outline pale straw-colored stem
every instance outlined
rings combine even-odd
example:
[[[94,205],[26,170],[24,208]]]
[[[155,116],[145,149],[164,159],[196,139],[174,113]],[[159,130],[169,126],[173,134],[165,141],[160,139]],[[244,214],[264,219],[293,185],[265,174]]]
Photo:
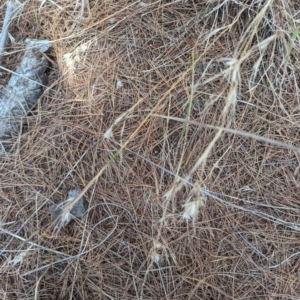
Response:
[[[2,58],[6,42],[8,34],[8,30],[10,23],[12,17],[14,13],[19,7],[19,3],[16,1],[7,1],[6,5],[7,7],[5,17],[3,22],[2,31],[0,39],[0,66],[2,63]]]

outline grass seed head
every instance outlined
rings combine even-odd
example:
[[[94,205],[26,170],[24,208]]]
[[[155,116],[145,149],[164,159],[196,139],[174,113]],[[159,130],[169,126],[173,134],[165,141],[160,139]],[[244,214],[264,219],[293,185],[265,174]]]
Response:
[[[200,208],[205,206],[207,200],[206,196],[202,193],[200,185],[197,183],[195,183],[193,188],[190,193],[187,201],[184,205],[184,210],[182,214],[181,218],[187,221],[191,220],[196,221],[199,211]]]
[[[161,260],[161,255],[164,248],[163,245],[156,241],[154,241],[153,244],[152,253],[151,257],[153,262],[157,264],[158,266]]]
[[[30,250],[31,250],[32,246],[29,247],[29,248],[18,253],[10,263],[14,266],[18,264],[22,265],[24,259],[27,255]]]
[[[204,205],[202,199],[197,199],[199,200],[189,202],[184,205],[184,211],[181,218],[187,221],[191,220],[195,221],[197,219],[199,211],[200,208]]]

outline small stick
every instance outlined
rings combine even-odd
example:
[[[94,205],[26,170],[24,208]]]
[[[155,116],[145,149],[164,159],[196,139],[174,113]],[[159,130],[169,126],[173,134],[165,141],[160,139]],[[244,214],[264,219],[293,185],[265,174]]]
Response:
[[[5,17],[3,23],[2,31],[0,39],[0,66],[2,63],[2,58],[6,42],[7,38],[9,25],[11,20],[11,18],[15,11],[20,7],[20,3],[19,3],[16,1],[7,1],[7,7]]]

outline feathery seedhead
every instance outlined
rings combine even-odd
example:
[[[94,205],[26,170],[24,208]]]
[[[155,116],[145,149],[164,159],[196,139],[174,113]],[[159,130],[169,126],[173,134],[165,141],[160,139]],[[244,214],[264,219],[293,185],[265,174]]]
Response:
[[[202,199],[197,199],[199,200],[189,202],[184,205],[184,211],[181,218],[187,221],[191,220],[191,218],[194,222],[196,220],[198,216],[199,210],[203,205],[203,203]]]
[[[158,265],[159,265],[161,258],[161,253],[164,247],[163,246],[163,245],[156,241],[154,241],[153,244],[153,248],[151,257],[153,262],[157,264]]]
[[[207,199],[205,195],[203,195],[202,190],[198,183],[195,183],[193,188],[190,193],[187,201],[184,205],[184,211],[181,217],[183,219],[187,221],[188,221],[192,219],[194,223],[195,222],[198,216],[199,210],[201,207],[205,206]]]
[[[10,261],[10,264],[11,262],[12,266],[14,266],[18,264],[22,264],[24,259],[28,253],[32,248],[32,246],[29,247],[29,248],[18,253],[19,254],[15,256],[13,260]]]

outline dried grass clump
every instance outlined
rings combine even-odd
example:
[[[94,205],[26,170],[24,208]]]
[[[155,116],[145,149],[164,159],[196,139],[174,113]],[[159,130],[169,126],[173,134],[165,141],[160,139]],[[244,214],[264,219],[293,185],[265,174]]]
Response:
[[[1,224],[1,299],[300,299],[299,250],[300,245],[299,152],[299,96],[300,60],[299,29],[300,7],[297,1],[268,0],[264,1],[69,1],[48,1],[28,1],[10,27],[10,33],[21,41],[25,37],[48,39],[52,44],[48,88],[30,116],[26,118],[22,136],[0,160]],[[57,233],[52,231],[50,207],[64,199],[71,187],[83,191],[72,200],[76,202],[84,194],[90,203],[85,218],[73,221]],[[10,46],[2,64],[13,70],[23,50],[22,43]],[[1,72],[1,85],[10,74]]]

